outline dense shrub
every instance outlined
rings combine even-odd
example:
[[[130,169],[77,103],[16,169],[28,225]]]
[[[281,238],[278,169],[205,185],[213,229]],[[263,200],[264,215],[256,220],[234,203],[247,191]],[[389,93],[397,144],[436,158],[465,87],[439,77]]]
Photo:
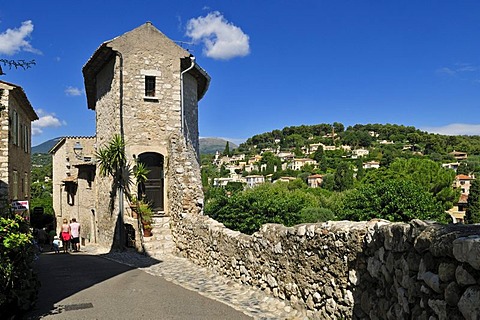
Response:
[[[430,220],[441,222],[446,222],[446,214],[442,207],[441,203],[421,186],[412,181],[400,180],[390,180],[383,182],[378,182],[371,185],[364,185],[355,190],[351,190],[346,194],[341,212],[340,218],[349,220],[362,221],[369,220],[375,218],[382,218],[390,221],[407,222],[413,219]]]
[[[335,220],[335,216],[331,209],[325,208],[311,207],[307,207],[309,208],[305,208],[300,211],[300,220],[305,223],[312,223],[323,222],[331,220]]]
[[[277,183],[273,184],[264,184],[257,187],[233,194],[229,197],[225,195],[218,195],[206,202],[205,213],[211,217],[225,224],[225,226],[231,229],[240,231],[247,234],[251,234],[258,230],[262,224],[269,223],[278,223],[287,226],[292,226],[303,222],[302,217],[301,210],[305,208],[319,207],[319,199],[314,195],[309,193],[302,189],[289,190],[287,183]]]
[[[0,314],[2,318],[14,315],[18,315],[27,310],[32,306],[36,298],[39,284],[36,275],[33,271],[32,267],[35,255],[33,244],[33,237],[29,229],[28,224],[23,217],[16,215],[11,217],[0,217]]]

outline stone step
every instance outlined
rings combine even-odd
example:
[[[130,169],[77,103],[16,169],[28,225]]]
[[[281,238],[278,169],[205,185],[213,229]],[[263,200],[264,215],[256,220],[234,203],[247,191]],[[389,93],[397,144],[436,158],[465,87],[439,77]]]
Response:
[[[175,248],[175,243],[173,242],[173,238],[170,227],[170,217],[164,216],[154,216],[152,220],[152,237],[143,237],[143,246],[147,254],[152,257],[159,257],[164,256],[167,254],[172,254]]]

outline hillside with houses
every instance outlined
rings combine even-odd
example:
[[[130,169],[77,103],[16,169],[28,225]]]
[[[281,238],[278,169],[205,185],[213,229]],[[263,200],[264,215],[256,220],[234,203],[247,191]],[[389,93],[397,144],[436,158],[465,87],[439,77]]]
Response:
[[[379,175],[395,175],[390,167],[395,161],[413,159],[420,161],[427,161],[438,164],[445,171],[451,171],[454,178],[449,184],[456,196],[449,202],[447,209],[454,222],[463,221],[468,199],[470,183],[475,179],[475,174],[480,171],[480,138],[476,136],[448,136],[426,133],[412,127],[386,124],[357,125],[345,128],[339,123],[308,126],[289,127],[253,136],[233,151],[227,150],[218,150],[214,156],[202,156],[202,176],[205,188],[234,186],[244,189],[267,183],[302,181],[310,188],[318,188],[333,191],[343,191],[355,188]],[[425,176],[431,174],[424,171]]]

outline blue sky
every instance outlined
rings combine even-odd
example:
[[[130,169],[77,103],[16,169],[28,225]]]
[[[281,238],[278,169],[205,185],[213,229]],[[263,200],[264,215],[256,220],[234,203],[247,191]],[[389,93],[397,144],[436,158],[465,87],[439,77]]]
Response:
[[[187,42],[187,47],[212,78],[209,90],[199,105],[200,137],[225,137],[236,143],[256,134],[295,125],[341,122],[346,125],[380,123],[411,125],[423,130],[445,134],[480,134],[480,1],[416,1],[412,0],[372,1],[312,0],[244,1],[200,1],[120,0],[112,1],[26,0],[6,2],[0,6],[0,59],[35,59],[37,65],[25,71],[4,69],[5,74],[0,79],[22,86],[40,118],[33,126],[33,145],[63,135],[93,135],[95,130],[95,113],[87,109],[81,69],[100,44],[149,21],[172,40]]]

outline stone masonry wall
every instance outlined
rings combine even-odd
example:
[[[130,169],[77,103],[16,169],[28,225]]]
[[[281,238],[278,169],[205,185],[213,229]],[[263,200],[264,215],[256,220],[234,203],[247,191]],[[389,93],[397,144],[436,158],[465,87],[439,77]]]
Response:
[[[9,176],[8,157],[9,135],[10,131],[9,122],[9,109],[5,108],[4,110],[0,110],[0,208],[4,206],[4,202],[8,201],[8,182]],[[9,94],[8,90],[0,89],[0,106],[8,106],[8,100]]]
[[[381,220],[373,220],[369,222],[349,222],[345,221],[298,225],[293,227],[271,224],[263,225],[260,231],[250,236],[230,230],[207,216],[182,214],[178,216],[173,229],[178,253],[205,267],[210,268],[226,276],[246,284],[262,289],[276,297],[290,301],[293,306],[304,311],[309,318],[322,319],[480,319],[480,226],[443,226],[415,220],[409,223],[391,223]]]

